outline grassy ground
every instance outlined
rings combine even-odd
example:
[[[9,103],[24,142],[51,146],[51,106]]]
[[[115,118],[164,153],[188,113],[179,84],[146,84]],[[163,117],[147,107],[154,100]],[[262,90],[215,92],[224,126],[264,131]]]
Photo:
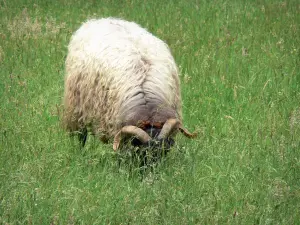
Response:
[[[133,0],[87,1],[1,0],[0,5],[0,218],[0,224],[299,224],[300,218],[300,88],[300,1],[259,1],[201,1],[149,1]],[[127,162],[118,165],[118,155],[113,152],[111,144],[105,145],[90,137],[84,150],[79,150],[77,141],[72,141],[59,125],[59,111],[63,92],[64,72],[64,62],[71,34],[87,19],[108,16],[120,17],[137,22],[168,43],[180,68],[184,108],[184,125],[191,130],[197,129],[199,135],[196,140],[188,140],[178,135],[177,145],[159,166],[142,180],[136,169]]]

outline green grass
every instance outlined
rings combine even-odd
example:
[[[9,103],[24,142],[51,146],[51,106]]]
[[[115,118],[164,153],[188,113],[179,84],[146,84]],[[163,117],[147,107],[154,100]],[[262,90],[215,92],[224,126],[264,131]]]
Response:
[[[241,1],[157,1],[127,0],[83,1],[1,0],[0,8],[0,224],[300,224],[300,46],[300,5],[298,0],[284,1]],[[180,68],[183,100],[184,122],[189,129],[198,131],[198,139],[188,140],[178,134],[177,145],[160,165],[142,179],[136,168],[126,161],[118,166],[119,156],[112,151],[112,144],[104,144],[90,136],[85,148],[80,151],[77,141],[73,141],[60,127],[59,113],[62,101],[64,77],[64,63],[71,34],[87,19],[108,16],[119,17],[137,22],[168,43]]]

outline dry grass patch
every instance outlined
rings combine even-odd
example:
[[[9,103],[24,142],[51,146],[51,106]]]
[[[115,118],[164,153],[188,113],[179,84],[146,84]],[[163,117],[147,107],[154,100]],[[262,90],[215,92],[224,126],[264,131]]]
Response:
[[[24,8],[22,12],[9,21],[7,21],[7,28],[9,32],[12,39],[37,39],[41,37],[49,37],[54,36],[59,33],[61,29],[65,28],[65,23],[57,23],[57,21],[53,18],[47,18],[45,23],[40,17],[33,18],[32,19],[28,13],[28,12],[27,8]]]
[[[4,52],[1,46],[0,47],[0,63],[3,61],[4,57]]]

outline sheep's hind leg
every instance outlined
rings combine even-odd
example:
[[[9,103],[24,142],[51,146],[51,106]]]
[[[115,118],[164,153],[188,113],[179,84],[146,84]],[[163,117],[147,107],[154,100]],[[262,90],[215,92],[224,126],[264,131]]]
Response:
[[[84,147],[86,142],[87,136],[88,133],[87,128],[84,128],[80,130],[78,134],[78,138],[82,148],[83,147]]]

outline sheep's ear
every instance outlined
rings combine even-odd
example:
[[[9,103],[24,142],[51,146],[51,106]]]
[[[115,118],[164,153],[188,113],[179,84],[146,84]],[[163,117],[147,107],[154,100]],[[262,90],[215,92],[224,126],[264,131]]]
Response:
[[[197,137],[197,133],[196,132],[190,133],[187,129],[182,126],[182,125],[181,123],[178,127],[178,128],[185,136],[189,138],[193,138]]]

